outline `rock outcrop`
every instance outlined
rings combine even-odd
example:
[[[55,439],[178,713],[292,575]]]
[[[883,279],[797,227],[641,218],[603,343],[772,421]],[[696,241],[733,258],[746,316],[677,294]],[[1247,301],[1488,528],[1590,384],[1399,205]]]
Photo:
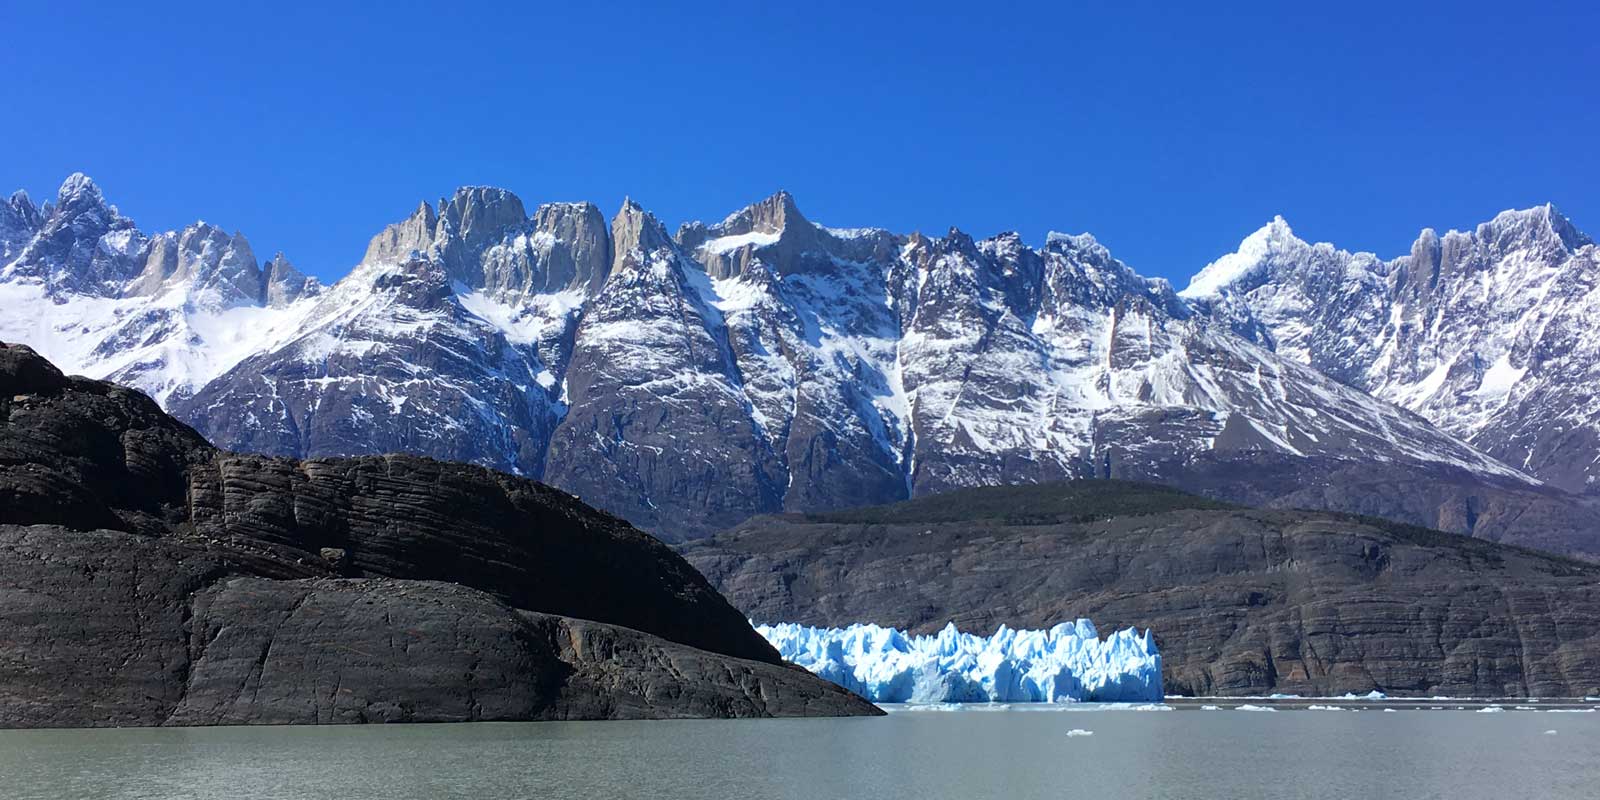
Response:
[[[1189,695],[1255,695],[1277,692],[1322,696],[1380,690],[1394,695],[1583,696],[1600,692],[1600,566],[1440,532],[1344,515],[1232,507],[1159,487],[1110,481],[1082,481],[1059,485],[965,490],[893,505],[832,514],[767,516],[680,550],[752,619],[835,626],[866,621],[930,634],[951,621],[964,630],[988,634],[997,627],[1040,628],[1087,616],[1106,628],[1149,627],[1160,644],[1167,692]]]
[[[65,376],[27,348],[0,345],[0,726],[55,726],[737,716],[874,713],[870,704],[783,663],[740,614],[665,544],[553,488],[481,468],[407,456],[302,461],[219,452],[144,395],[112,384]]]

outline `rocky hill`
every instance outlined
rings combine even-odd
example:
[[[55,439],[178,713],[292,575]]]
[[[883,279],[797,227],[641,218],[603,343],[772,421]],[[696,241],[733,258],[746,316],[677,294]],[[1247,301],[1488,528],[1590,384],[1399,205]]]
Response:
[[[1392,695],[1585,696],[1600,691],[1600,566],[1431,530],[1344,515],[1236,507],[1160,487],[1114,481],[1080,481],[1067,484],[971,489],[891,505],[826,514],[764,516],[710,539],[682,545],[684,556],[753,619],[834,626],[866,621],[930,634],[951,621],[964,630],[988,634],[998,627],[1037,628],[1088,616],[1105,628],[1149,627],[1158,637],[1167,692],[1189,695],[1259,695],[1276,692],[1321,696],[1382,690]]]
[[[899,500],[967,486],[1091,477],[1160,481],[1230,500],[1357,511],[1488,538],[1600,555],[1600,509],[1475,449],[1414,414],[1345,384],[1203,312],[1162,281],[1143,279],[1090,236],[1053,234],[1036,247],[1009,233],[978,241],[955,228],[939,237],[817,225],[783,192],[712,224],[690,223],[673,235],[641,205],[626,201],[610,221],[587,203],[551,203],[532,210],[502,188],[466,187],[375,235],[361,264],[331,288],[303,280],[280,258],[258,265],[243,238],[203,226],[155,237],[141,233],[83,176],[74,176],[44,209],[16,196],[1,224],[8,260],[0,266],[1,336],[32,344],[73,371],[120,380],[146,391],[220,447],[297,458],[403,452],[473,463],[550,482],[669,540],[705,535],[761,513],[818,511]]]
[[[703,578],[656,539],[557,490],[483,468],[408,456],[297,460],[220,452],[141,393],[106,382],[66,377],[26,347],[0,345],[0,726],[65,726],[799,715],[876,713],[868,703],[789,666]]]

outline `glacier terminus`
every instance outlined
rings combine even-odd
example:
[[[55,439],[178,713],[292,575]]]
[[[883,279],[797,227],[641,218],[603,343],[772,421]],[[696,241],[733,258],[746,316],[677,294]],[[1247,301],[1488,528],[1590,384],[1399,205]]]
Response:
[[[1085,702],[1159,702],[1163,699],[1160,653],[1149,630],[1121,629],[1102,639],[1090,619],[1080,619],[1044,630],[1018,630],[1002,625],[989,637],[960,632],[952,622],[934,636],[916,636],[897,629],[858,623],[845,628],[821,628],[789,623],[756,626],[757,631],[771,643],[783,658],[878,703]]]

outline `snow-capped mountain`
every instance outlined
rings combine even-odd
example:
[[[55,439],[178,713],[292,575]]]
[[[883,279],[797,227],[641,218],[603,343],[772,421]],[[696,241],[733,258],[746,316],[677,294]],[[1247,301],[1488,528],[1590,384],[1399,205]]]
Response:
[[[293,334],[322,286],[298,272],[281,253],[266,263],[258,263],[246,239],[201,221],[180,231],[147,236],[105,201],[99,188],[83,174],[74,174],[62,185],[55,200],[37,209],[21,191],[0,207],[0,309],[0,339],[28,343],[48,358],[84,374],[136,386],[165,404],[187,395],[251,354]]]
[[[1469,232],[1423,230],[1408,255],[1389,261],[1297,239],[1281,217],[1244,240],[1240,248],[1203,269],[1183,294],[1251,340],[1348,384],[1423,415],[1444,430],[1509,464],[1569,491],[1600,493],[1600,267],[1600,248],[1550,205],[1505,212]]]
[[[175,234],[147,237],[103,201],[89,180],[75,175],[45,210],[14,197],[0,221],[7,261],[0,275],[0,338],[29,343],[68,368],[143,388],[220,446],[301,457],[403,451],[478,463],[546,480],[669,538],[702,535],[763,512],[820,510],[887,501],[962,486],[1096,476],[1158,479],[1228,498],[1374,513],[1457,531],[1563,547],[1600,529],[1564,495],[1438,430],[1420,417],[1330,378],[1292,353],[1273,353],[1266,323],[1238,308],[1235,326],[1217,324],[1161,282],[1140,277],[1089,236],[1053,234],[1037,249],[1010,233],[977,242],[954,228],[942,237],[817,226],[782,192],[712,225],[691,222],[674,235],[639,205],[628,200],[608,224],[592,204],[559,202],[528,211],[510,191],[469,186],[375,235],[361,264],[331,288],[305,280],[280,258],[258,265],[243,238],[200,224]]]

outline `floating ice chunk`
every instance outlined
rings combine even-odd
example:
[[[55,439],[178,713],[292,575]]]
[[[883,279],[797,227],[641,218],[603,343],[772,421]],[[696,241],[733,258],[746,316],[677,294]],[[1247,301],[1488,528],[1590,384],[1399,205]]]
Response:
[[[1067,737],[1075,737],[1092,736],[1094,732],[1089,730],[1075,728],[1067,732]]]
[[[1235,710],[1240,711],[1250,711],[1275,712],[1278,710],[1272,707],[1249,704],[1246,704],[1235,707]]]
[[[1221,710],[1221,707],[1216,705],[1203,705],[1200,710],[1211,711]]]
[[[1345,709],[1339,706],[1333,705],[1310,705],[1307,710],[1316,711],[1344,711]]]
[[[1488,706],[1478,709],[1477,708],[1477,713],[1498,713],[1506,711],[1502,706]]]
[[[1552,729],[1550,730],[1543,731],[1543,735],[1557,735],[1557,730]]]
[[[1003,625],[987,638],[958,631],[952,623],[933,636],[912,636],[895,629],[868,624],[826,629],[787,623],[755,626],[783,658],[878,703],[1058,702],[1146,702],[1163,700],[1160,655],[1148,630],[1141,634],[1130,627],[1101,639],[1091,621],[1082,619],[1045,630],[1015,630]]]
[[[1374,690],[1368,693],[1360,695],[1353,693],[1347,693],[1338,698],[1344,700],[1363,700],[1376,701],[1388,699],[1388,696],[1382,691]]]
[[[1396,709],[1390,708],[1382,708],[1383,713],[1398,713]]]

